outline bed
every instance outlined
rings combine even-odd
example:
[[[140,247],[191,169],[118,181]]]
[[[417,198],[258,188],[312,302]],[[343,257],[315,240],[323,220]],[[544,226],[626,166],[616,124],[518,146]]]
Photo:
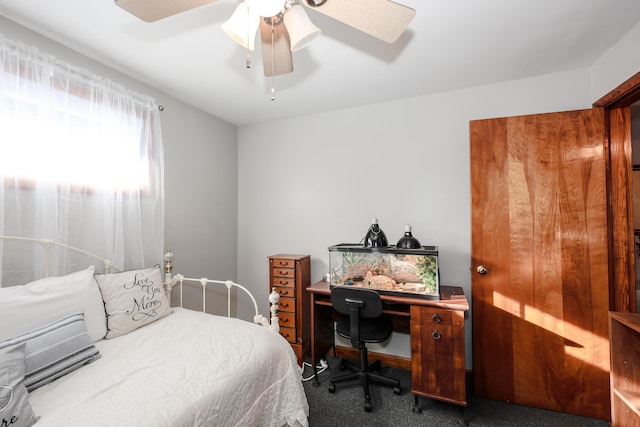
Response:
[[[203,279],[185,279],[182,275],[171,276],[171,259],[163,267],[157,266],[146,269],[119,271],[105,259],[106,273],[96,274],[94,265],[63,276],[47,277],[23,285],[0,288],[0,425],[16,427],[25,425],[48,426],[308,426],[308,406],[301,379],[301,369],[291,347],[266,318],[256,313],[254,322],[170,306],[165,292],[158,291],[189,280],[198,280],[203,286],[217,282],[232,288],[234,282]],[[277,321],[277,304],[273,304],[272,315]],[[46,241],[49,247],[57,243]]]

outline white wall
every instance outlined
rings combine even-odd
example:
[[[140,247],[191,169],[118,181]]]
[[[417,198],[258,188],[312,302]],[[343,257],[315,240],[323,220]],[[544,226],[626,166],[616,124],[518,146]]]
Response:
[[[640,56],[638,47],[640,46],[640,22],[617,43],[602,56],[592,67],[592,102],[596,101],[640,71]]]
[[[0,31],[6,38],[24,43],[72,64],[113,80],[132,90],[154,97],[165,108],[161,115],[165,156],[165,192],[166,204],[165,245],[175,253],[175,272],[186,272],[197,277],[236,279],[237,227],[237,152],[236,147],[237,127],[213,117],[178,100],[157,89],[150,87],[115,70],[88,58],[0,16]]]
[[[259,300],[265,301],[268,290],[268,255],[280,253],[299,253],[312,255],[312,281],[319,281],[328,270],[328,246],[339,243],[357,243],[364,235],[373,216],[377,216],[391,244],[401,237],[405,223],[412,224],[414,235],[424,245],[439,246],[441,283],[462,286],[470,302],[470,229],[469,120],[477,119],[587,108],[591,107],[589,69],[575,71],[362,107],[240,128],[238,135],[238,280],[253,289]],[[409,352],[407,339],[398,338],[397,345],[392,343],[386,351],[403,356]],[[466,320],[467,367],[471,369],[471,313]]]
[[[236,262],[237,246],[237,128],[197,109],[178,102],[166,100],[162,120],[165,155],[165,246],[175,254],[174,271],[193,278],[206,277],[223,280],[237,280]],[[185,297],[189,307],[199,308],[200,294],[200,285],[196,284]],[[222,308],[226,311],[226,300],[218,298],[221,304],[209,305],[216,312]],[[215,295],[226,295],[226,288],[221,288]],[[215,298],[207,298],[209,304]],[[173,294],[176,303],[177,292]]]

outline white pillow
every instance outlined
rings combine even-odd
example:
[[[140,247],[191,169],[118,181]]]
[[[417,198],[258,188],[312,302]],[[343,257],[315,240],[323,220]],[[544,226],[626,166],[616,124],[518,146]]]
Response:
[[[50,382],[102,357],[88,333],[83,313],[80,312],[67,316],[52,324],[8,340],[0,342],[0,352],[9,347],[24,343],[24,384],[26,388],[30,392]]]
[[[133,270],[110,274],[101,274],[95,276],[101,292],[107,315],[107,339],[114,338],[132,331],[172,313],[169,299],[166,293],[159,266],[151,267],[153,268]]]
[[[104,306],[99,289],[94,278],[95,267],[91,266],[86,269],[63,276],[43,278],[24,285],[0,288],[0,341],[17,336],[48,325],[67,315],[79,312],[84,312],[88,331],[94,342],[105,337],[106,333],[106,320]]]

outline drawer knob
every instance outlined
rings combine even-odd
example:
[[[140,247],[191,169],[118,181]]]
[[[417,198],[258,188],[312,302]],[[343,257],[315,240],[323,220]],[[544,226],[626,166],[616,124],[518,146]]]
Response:
[[[435,313],[432,317],[433,322],[436,323],[441,323],[442,320],[438,313]]]
[[[434,330],[431,334],[434,340],[438,340],[441,339],[441,334],[438,330]]]

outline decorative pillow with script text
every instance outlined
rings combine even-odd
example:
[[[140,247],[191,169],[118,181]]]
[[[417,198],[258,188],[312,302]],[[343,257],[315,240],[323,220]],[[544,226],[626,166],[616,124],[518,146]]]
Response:
[[[170,301],[166,293],[159,265],[152,268],[133,270],[117,273],[95,275],[95,277],[101,291],[107,317],[107,339],[114,338],[132,331],[155,321],[171,313]]]
[[[34,414],[28,400],[28,393],[24,383],[25,367],[24,360],[25,358],[24,349],[25,343],[0,350],[0,426],[10,426],[27,427],[35,424],[38,418]]]

